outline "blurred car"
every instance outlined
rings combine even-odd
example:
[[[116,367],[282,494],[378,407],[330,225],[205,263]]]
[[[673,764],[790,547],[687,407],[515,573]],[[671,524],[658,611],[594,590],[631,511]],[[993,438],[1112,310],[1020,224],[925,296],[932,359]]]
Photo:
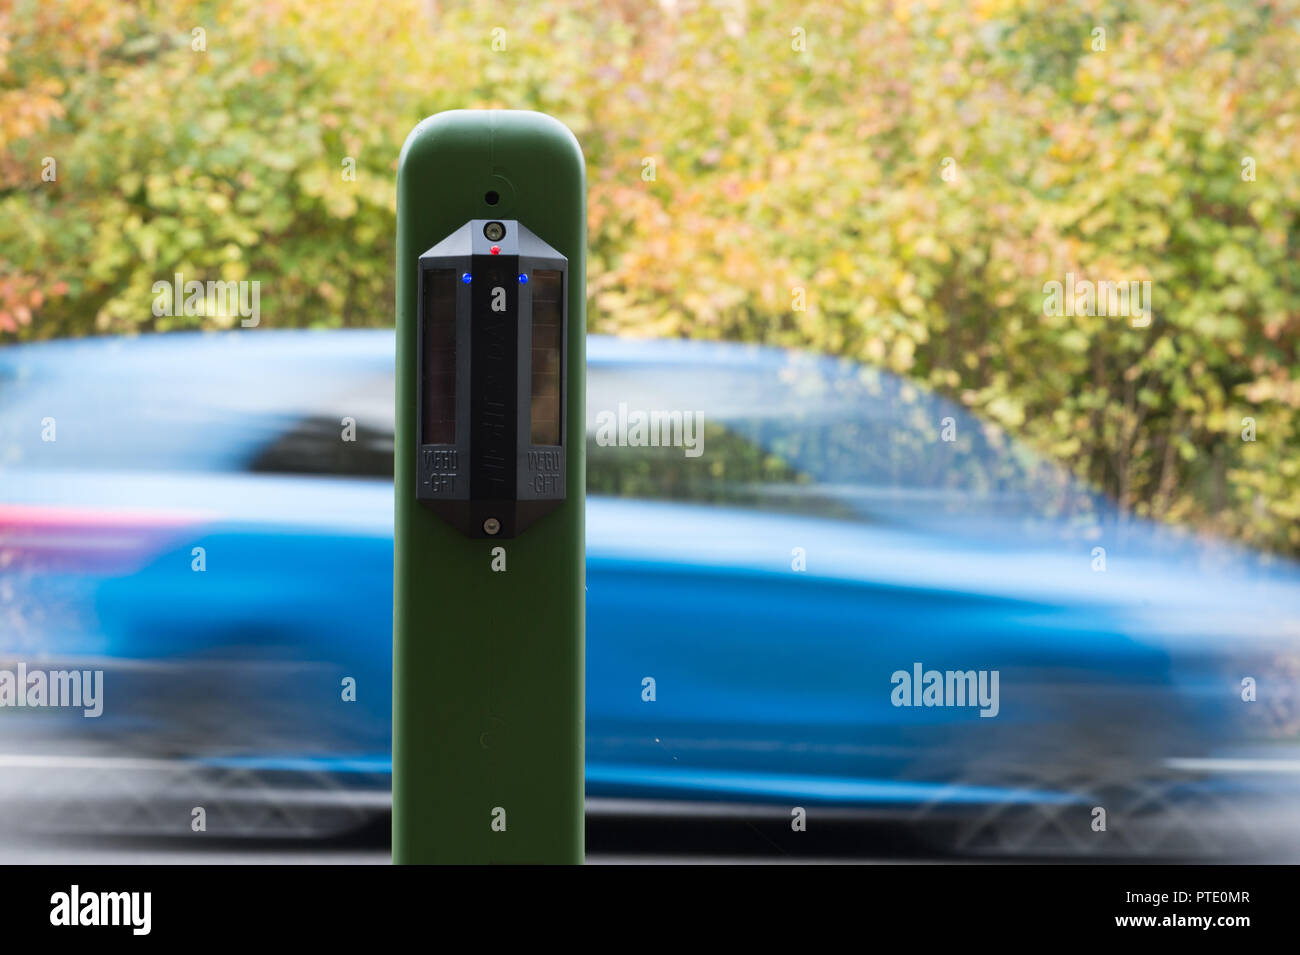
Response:
[[[1124,514],[1062,470],[947,400],[887,372],[836,359],[754,346],[590,338],[588,348],[587,779],[589,811],[885,820],[960,852],[1241,856],[1293,846],[1297,825],[1300,566]],[[50,342],[0,351],[0,667],[103,671],[103,712],[0,705],[0,802],[21,827],[130,833],[206,831],[237,835],[324,835],[358,826],[388,810],[390,770],[394,339],[391,331],[255,332]],[[645,443],[634,422],[654,411],[673,424],[657,447]],[[933,672],[946,679],[932,698],[903,683]],[[965,675],[996,698],[955,700]]]

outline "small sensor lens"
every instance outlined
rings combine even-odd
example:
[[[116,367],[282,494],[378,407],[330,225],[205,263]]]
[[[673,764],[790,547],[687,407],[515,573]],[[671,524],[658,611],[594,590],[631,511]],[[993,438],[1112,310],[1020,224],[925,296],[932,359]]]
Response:
[[[486,224],[483,231],[484,236],[490,241],[496,242],[502,239],[506,232],[504,224],[500,222],[494,221]]]

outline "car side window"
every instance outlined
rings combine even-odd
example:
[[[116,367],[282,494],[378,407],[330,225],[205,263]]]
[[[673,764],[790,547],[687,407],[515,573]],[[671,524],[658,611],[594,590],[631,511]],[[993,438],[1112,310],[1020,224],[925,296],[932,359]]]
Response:
[[[699,446],[708,449],[707,456],[693,457],[677,446],[622,446],[601,441],[595,431],[587,436],[587,494],[653,500],[673,500],[802,513],[844,518],[852,517],[850,510],[831,498],[818,492],[810,476],[736,432],[718,423],[704,422]]]
[[[394,437],[391,423],[379,424],[357,419],[353,425],[345,425],[340,418],[331,416],[314,416],[301,419],[258,452],[246,468],[253,473],[333,476],[391,480],[393,476]]]

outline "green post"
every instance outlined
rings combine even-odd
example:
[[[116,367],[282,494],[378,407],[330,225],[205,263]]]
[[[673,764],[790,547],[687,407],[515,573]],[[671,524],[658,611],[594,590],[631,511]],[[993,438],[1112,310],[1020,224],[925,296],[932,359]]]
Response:
[[[581,863],[584,855],[583,715],[584,699],[585,293],[586,205],[584,159],[573,133],[550,116],[526,111],[456,110],[431,116],[411,130],[398,163],[393,802],[394,863]]]

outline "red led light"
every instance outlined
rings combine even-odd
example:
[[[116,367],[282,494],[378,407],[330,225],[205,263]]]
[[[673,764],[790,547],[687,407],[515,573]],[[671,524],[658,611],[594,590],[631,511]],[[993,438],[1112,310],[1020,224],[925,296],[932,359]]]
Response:
[[[500,252],[500,248],[497,244],[490,247],[490,253],[493,255],[498,255]]]

